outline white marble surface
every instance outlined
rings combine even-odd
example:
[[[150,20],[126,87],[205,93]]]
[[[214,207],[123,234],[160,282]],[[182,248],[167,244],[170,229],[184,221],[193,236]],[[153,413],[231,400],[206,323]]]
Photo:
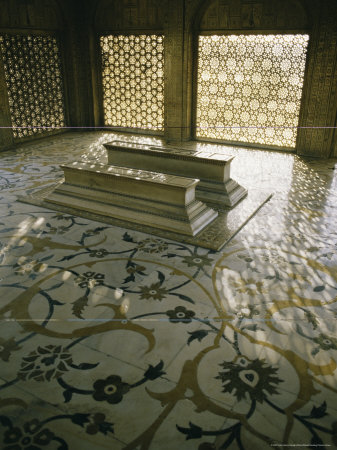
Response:
[[[191,148],[235,155],[232,165],[233,177],[250,190],[273,191],[273,198],[220,253],[201,248],[17,202],[16,196],[33,192],[63,179],[59,164],[69,164],[75,159],[86,162],[107,162],[103,143],[122,138],[118,133],[71,133],[30,144],[0,155],[0,363],[1,448],[25,448],[32,444],[38,448],[91,449],[208,450],[213,449],[268,450],[272,445],[318,445],[333,449],[337,444],[337,402],[336,379],[337,355],[336,325],[337,259],[337,190],[336,160],[305,160],[293,155],[204,144],[190,144]],[[123,139],[157,146],[162,144],[158,138],[122,135]]]

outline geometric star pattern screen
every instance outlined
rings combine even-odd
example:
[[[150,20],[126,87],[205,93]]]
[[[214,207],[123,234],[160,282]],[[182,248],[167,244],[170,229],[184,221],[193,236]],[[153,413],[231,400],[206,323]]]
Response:
[[[296,143],[297,130],[305,67],[307,47],[309,36],[301,34],[285,35],[226,35],[199,36],[197,108],[197,137],[208,138],[236,142],[251,143],[294,148]]]
[[[164,123],[164,36],[160,35],[111,35],[100,37],[102,64],[103,104],[105,125],[127,128],[137,128],[162,131]]]
[[[5,34],[0,37],[0,44],[3,57],[5,76],[8,92],[8,97],[14,138],[16,139],[51,131],[56,128],[65,126],[64,111],[64,101],[60,54],[56,38],[50,35],[11,35]]]

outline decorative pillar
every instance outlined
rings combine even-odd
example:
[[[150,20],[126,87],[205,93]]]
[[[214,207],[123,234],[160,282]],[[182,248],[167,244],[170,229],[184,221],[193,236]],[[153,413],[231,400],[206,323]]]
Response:
[[[299,126],[308,128],[303,128],[298,130],[297,144],[297,152],[301,155],[328,158],[331,154],[333,143],[333,138],[337,109],[337,29],[336,25],[337,21],[337,9],[335,0],[325,0],[320,2],[320,6],[311,38],[309,44],[308,63]]]
[[[186,28],[185,24],[188,19],[185,14],[185,0],[170,0],[168,4],[165,28],[165,131],[164,135],[167,141],[183,141],[191,138],[191,84],[192,73],[191,34]]]
[[[63,0],[60,4],[66,19],[65,24],[65,31],[62,37],[63,52],[65,57],[65,74],[67,113],[67,122],[70,127],[88,127],[95,125],[94,116],[92,78],[90,63],[91,63],[89,49],[92,30],[89,23],[88,12],[88,2],[81,0],[74,0],[70,2]]]
[[[5,128],[12,126],[8,99],[8,94],[3,63],[2,53],[0,47],[0,100],[1,98],[0,107],[0,151],[6,149],[10,147],[14,144],[13,133],[12,128]]]

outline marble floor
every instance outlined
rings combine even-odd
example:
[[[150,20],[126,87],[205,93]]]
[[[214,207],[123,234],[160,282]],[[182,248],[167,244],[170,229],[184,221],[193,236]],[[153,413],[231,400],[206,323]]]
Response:
[[[33,192],[63,179],[59,164],[75,161],[106,161],[103,143],[119,137],[116,133],[101,132],[71,133],[37,141],[0,154],[0,318],[0,448],[8,450],[31,449],[202,450],[221,449],[260,450],[295,446],[305,448],[337,448],[337,160],[305,160],[294,155],[213,145],[216,150],[236,156],[232,164],[232,177],[250,191],[273,192],[273,197],[219,253],[18,202],[18,196]],[[161,139],[129,135],[122,138],[161,145]],[[200,143],[193,146],[204,148],[211,144]]]

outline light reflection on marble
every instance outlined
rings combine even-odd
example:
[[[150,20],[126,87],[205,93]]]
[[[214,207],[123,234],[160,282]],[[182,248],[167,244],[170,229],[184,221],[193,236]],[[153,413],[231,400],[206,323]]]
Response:
[[[161,139],[106,132],[93,133],[70,133],[20,146],[17,150],[0,153],[0,335],[1,381],[0,386],[1,448],[23,448],[30,438],[37,448],[93,448],[169,450],[173,449],[269,449],[272,444],[337,446],[337,326],[337,189],[337,160],[305,160],[294,155],[200,143],[184,143],[183,148],[235,156],[232,165],[232,176],[245,187],[274,193],[273,198],[220,253],[16,202],[17,196],[51,186],[63,178],[59,164],[72,164],[74,160],[94,164],[107,162],[103,143],[119,139],[154,146],[165,145]]]

